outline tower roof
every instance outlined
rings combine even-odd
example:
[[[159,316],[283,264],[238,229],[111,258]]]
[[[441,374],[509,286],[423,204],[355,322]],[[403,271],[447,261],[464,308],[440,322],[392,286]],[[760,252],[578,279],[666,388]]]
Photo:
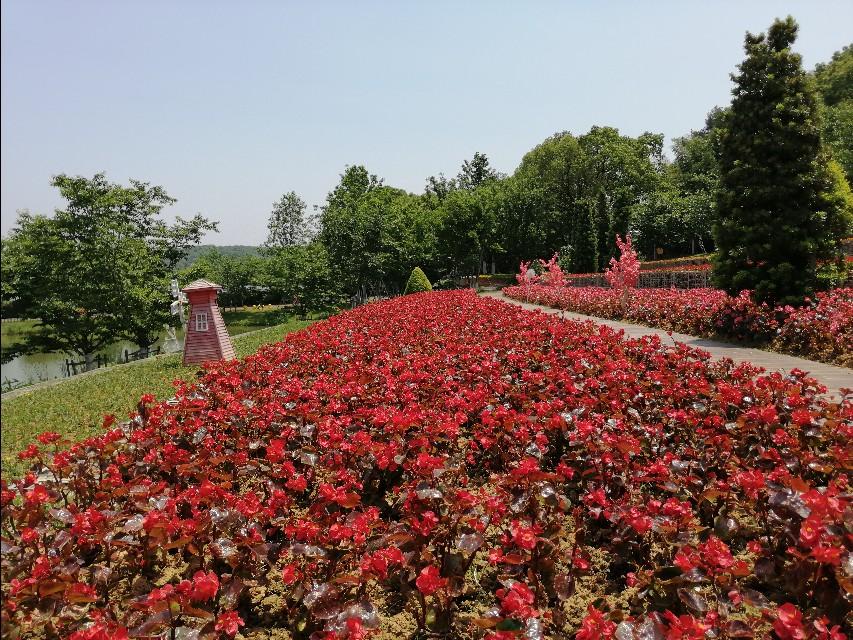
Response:
[[[218,291],[222,290],[221,286],[215,283],[205,279],[199,279],[194,281],[182,289],[183,292],[196,291],[214,289]]]

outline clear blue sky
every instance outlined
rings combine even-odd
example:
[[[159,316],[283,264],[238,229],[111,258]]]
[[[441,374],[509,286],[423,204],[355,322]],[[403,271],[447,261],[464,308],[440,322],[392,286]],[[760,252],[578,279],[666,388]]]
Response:
[[[853,2],[778,1],[530,2],[367,2],[363,1],[289,2],[138,1],[62,2],[20,0],[2,4],[2,232],[8,232],[20,207],[47,214],[62,203],[48,183],[56,173],[91,175],[102,170],[115,182],[136,178],[163,185],[179,202],[169,212],[190,215],[198,211],[220,222],[220,232],[206,241],[221,244],[262,243],[271,204],[284,192],[294,189],[310,204],[321,204],[347,164],[361,163],[393,185],[420,193],[428,174],[455,175],[463,159],[484,151],[497,169],[511,173],[527,150],[555,131],[585,132],[593,124],[617,126],[623,133],[663,132],[668,140],[702,126],[707,110],[730,101],[730,74],[742,58],[743,33],[763,31],[776,16],[793,15],[801,25],[797,47],[809,69],[853,40]]]

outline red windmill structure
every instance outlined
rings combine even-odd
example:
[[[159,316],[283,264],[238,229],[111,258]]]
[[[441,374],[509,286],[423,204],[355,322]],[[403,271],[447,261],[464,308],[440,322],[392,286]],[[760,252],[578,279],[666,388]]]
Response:
[[[212,360],[226,360],[236,358],[236,353],[219,309],[217,302],[217,296],[222,286],[204,279],[200,279],[191,283],[181,290],[186,294],[191,309],[187,324],[183,355],[183,364],[199,363]]]

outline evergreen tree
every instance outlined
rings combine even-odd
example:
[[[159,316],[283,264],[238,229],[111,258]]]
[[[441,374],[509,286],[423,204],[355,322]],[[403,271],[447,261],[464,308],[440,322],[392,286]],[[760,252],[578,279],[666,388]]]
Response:
[[[717,285],[733,294],[744,289],[753,290],[755,300],[777,303],[801,303],[815,286],[817,254],[829,229],[821,221],[822,213],[815,210],[822,182],[820,127],[814,86],[802,68],[801,57],[790,49],[797,35],[797,24],[790,16],[784,20],[776,20],[766,34],[747,34],[745,40],[746,59],[739,65],[739,74],[734,75],[733,101],[720,138],[720,189],[718,193],[718,220],[714,230],[718,251],[714,266],[714,277]]]
[[[595,206],[591,203],[587,206],[582,206],[572,231],[572,239],[569,257],[569,268],[572,273],[591,273],[597,271],[598,265],[598,258],[597,235],[595,221]]]
[[[611,217],[607,197],[603,190],[597,194],[594,216],[595,234],[597,246],[596,248],[597,260],[597,271],[603,270],[607,265],[610,257],[611,251],[610,243],[608,242],[611,225]]]
[[[432,291],[432,286],[428,278],[420,267],[415,267],[412,272],[408,280],[404,291],[404,295],[422,292]]]

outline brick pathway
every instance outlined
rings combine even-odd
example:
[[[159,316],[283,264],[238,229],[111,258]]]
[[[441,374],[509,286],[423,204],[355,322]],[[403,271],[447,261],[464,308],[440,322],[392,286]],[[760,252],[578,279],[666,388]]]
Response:
[[[676,333],[669,334],[664,330],[569,312],[540,305],[523,302],[506,297],[499,291],[487,291],[480,294],[531,310],[536,310],[574,320],[589,320],[624,332],[626,336],[631,338],[657,334],[665,344],[672,340],[708,351],[716,358],[728,357],[737,362],[746,361],[763,368],[769,372],[779,371],[784,372],[797,368],[807,372],[829,389],[829,395],[837,399],[841,398],[840,388],[853,389],[853,370],[800,358],[758,349],[742,347],[737,345]]]

